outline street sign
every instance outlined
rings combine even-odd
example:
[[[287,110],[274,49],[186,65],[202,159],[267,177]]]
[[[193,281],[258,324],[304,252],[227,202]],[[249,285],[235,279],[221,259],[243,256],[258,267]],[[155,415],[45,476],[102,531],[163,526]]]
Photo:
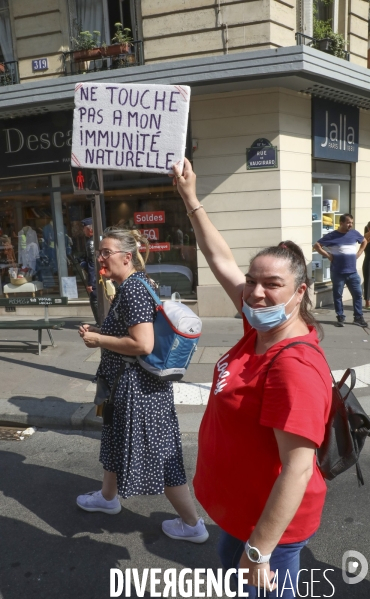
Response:
[[[246,149],[247,159],[247,170],[257,170],[274,168],[278,168],[278,160],[277,147],[272,145],[270,141],[264,138],[259,138],[253,142],[251,147]]]
[[[75,194],[98,194],[101,192],[98,174],[98,169],[88,169],[76,167],[71,167],[71,173],[73,186]]]

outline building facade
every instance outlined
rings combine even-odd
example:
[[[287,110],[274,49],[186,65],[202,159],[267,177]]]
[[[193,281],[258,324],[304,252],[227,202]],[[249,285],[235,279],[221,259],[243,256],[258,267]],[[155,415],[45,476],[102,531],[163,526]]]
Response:
[[[74,84],[80,81],[188,84],[192,91],[187,150],[197,174],[198,194],[211,219],[228,242],[240,267],[246,271],[251,256],[260,248],[289,238],[302,246],[315,282],[314,299],[316,307],[331,303],[331,285],[327,262],[311,251],[314,241],[338,225],[340,213],[352,212],[356,228],[361,231],[370,219],[369,187],[370,183],[370,72],[367,67],[368,39],[368,3],[363,0],[334,1],[330,6],[295,0],[170,0],[165,3],[155,0],[46,0],[41,4],[35,0],[1,0],[0,5],[0,180],[1,292],[9,297],[26,297],[26,284],[17,286],[10,268],[23,269],[29,279],[30,293],[72,297],[66,310],[71,314],[85,314],[89,304],[79,268],[85,243],[81,220],[91,214],[91,201],[74,193],[70,171],[70,157]],[[153,243],[147,270],[159,282],[163,298],[176,291],[202,316],[232,316],[236,312],[196,247],[194,235],[181,201],[167,177],[106,170],[101,204],[106,224],[142,228]],[[72,40],[81,31],[99,32],[99,45],[109,46],[118,22],[131,30],[132,44],[115,58],[105,49],[92,58],[78,58]],[[332,33],[325,51],[313,35],[318,17],[331,23]],[[65,286],[76,276],[75,299]],[[341,33],[345,50],[333,53]],[[160,212],[161,222],[154,220]]]

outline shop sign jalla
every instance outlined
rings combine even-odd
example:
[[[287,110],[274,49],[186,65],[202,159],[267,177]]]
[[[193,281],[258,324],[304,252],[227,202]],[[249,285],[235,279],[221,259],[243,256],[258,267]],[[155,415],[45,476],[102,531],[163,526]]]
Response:
[[[277,147],[272,145],[270,141],[265,138],[259,138],[253,142],[252,146],[246,150],[247,158],[247,170],[260,170],[265,169],[278,168],[278,158]]]
[[[26,176],[68,172],[70,167],[70,163],[72,139],[72,113],[68,111],[41,114],[40,115],[8,120],[0,122],[0,179],[26,177]]]
[[[313,116],[312,120],[313,128],[313,157],[346,162],[358,162],[359,126],[359,109],[354,107],[332,102],[317,98],[313,98]]]

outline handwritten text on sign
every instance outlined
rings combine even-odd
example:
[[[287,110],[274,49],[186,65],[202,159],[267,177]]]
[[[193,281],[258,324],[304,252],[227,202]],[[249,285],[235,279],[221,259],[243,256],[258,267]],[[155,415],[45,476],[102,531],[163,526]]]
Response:
[[[78,83],[75,88],[75,104],[73,125],[72,166],[92,168],[164,173],[172,172],[172,165],[177,163],[182,167],[185,151],[187,125],[190,99],[190,87],[180,85],[156,85],[101,83]]]

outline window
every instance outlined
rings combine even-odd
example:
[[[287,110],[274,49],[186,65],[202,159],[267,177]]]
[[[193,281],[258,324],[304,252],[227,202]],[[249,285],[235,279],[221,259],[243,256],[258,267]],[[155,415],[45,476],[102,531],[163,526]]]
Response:
[[[333,32],[338,33],[339,25],[339,0],[314,0],[314,15],[316,11],[316,19],[320,21],[329,21]]]
[[[115,29],[114,25],[118,22],[122,23],[124,28],[129,28],[132,32],[132,37],[137,38],[136,26],[134,27],[132,12],[136,13],[136,0],[69,0],[69,5],[73,30],[72,35],[76,35],[79,30],[86,31],[99,31],[101,34],[101,42],[109,44],[115,33]]]
[[[0,62],[10,62],[14,61],[14,54],[13,49],[11,28],[9,11],[8,0],[0,0]]]

